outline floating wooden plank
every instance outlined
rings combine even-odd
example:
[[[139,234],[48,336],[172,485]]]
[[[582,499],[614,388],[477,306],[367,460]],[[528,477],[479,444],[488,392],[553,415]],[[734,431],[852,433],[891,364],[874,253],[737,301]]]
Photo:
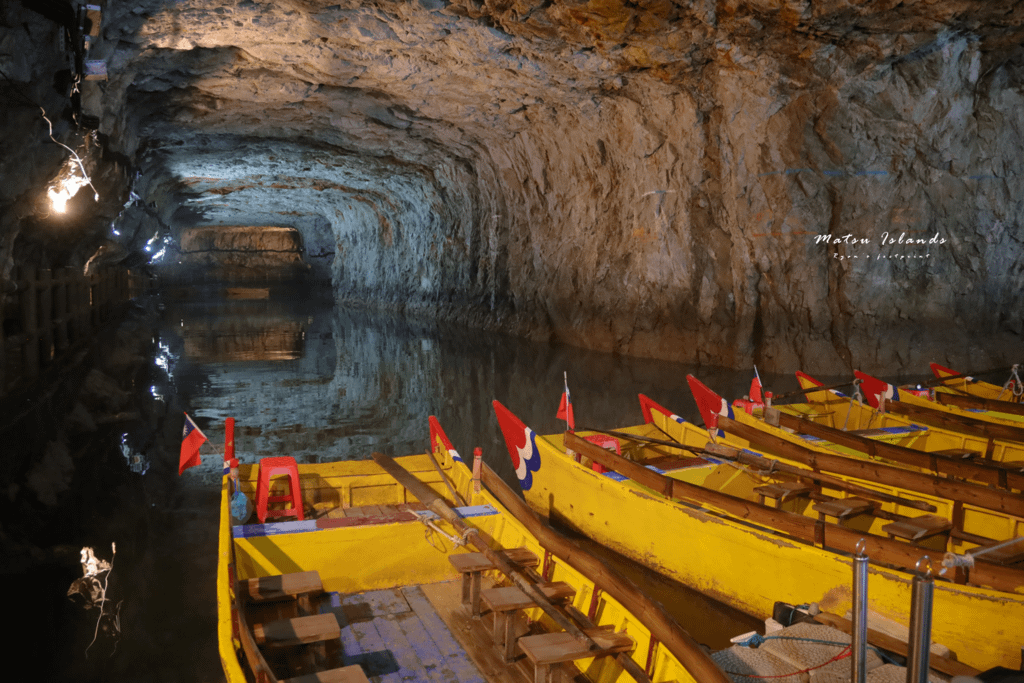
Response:
[[[257,644],[264,644],[269,647],[284,647],[330,640],[340,637],[341,633],[339,622],[333,613],[326,613],[317,615],[280,620],[266,624],[257,624],[253,626],[253,634]]]
[[[304,594],[312,594],[323,592],[321,579],[317,571],[309,571],[248,579],[241,582],[241,592],[250,600],[260,602],[287,599],[292,599]]]

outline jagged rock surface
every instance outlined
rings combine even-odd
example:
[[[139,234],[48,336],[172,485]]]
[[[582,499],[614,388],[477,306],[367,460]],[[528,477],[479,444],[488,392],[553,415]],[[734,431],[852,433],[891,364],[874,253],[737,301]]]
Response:
[[[1024,3],[1007,0],[923,2],[837,0],[571,1],[379,0],[375,2],[108,0],[94,57],[106,60],[110,81],[84,84],[84,108],[98,117],[109,148],[136,162],[135,201],[118,219],[111,239],[173,271],[183,230],[196,225],[275,225],[299,229],[313,270],[330,271],[339,298],[359,298],[543,338],[644,356],[817,372],[921,370],[929,359],[973,367],[1019,359],[1024,328],[1021,150],[1024,122],[1021,37]]]

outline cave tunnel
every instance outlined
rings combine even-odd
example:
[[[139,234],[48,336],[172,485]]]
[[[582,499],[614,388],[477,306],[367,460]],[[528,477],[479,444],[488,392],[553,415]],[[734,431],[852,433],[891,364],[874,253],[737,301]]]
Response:
[[[284,287],[386,313],[426,354],[438,348],[416,325],[454,324],[473,331],[559,346],[552,364],[589,353],[766,373],[808,372],[837,377],[859,369],[893,377],[925,374],[929,361],[980,371],[1021,362],[1024,336],[1024,3],[1013,0],[868,3],[837,0],[537,0],[348,0],[11,0],[0,5],[0,131],[0,301],[5,312],[2,379],[8,441],[19,454],[4,471],[7,576],[68,565],[70,541],[46,531],[73,506],[60,498],[75,478],[75,504],[84,505],[103,475],[80,482],[78,455],[107,443],[97,434],[133,411],[125,398],[98,428],[74,395],[83,386],[95,396],[128,396],[116,382],[139,354],[166,367],[170,351],[158,339],[113,353],[109,325],[135,293],[161,297],[160,311],[233,291],[242,299]],[[320,338],[312,313],[298,322],[250,300],[245,322],[227,326],[244,341],[225,343],[220,332],[194,333],[181,321],[181,346],[225,363],[258,346],[279,361],[311,356]],[[62,283],[45,306],[97,305],[83,331],[70,322],[48,332],[26,375],[24,286],[38,276]],[[358,392],[332,345],[328,403]],[[391,343],[351,321],[324,335],[378,349]],[[175,448],[181,412],[147,437]],[[48,431],[89,434],[54,447]],[[67,480],[55,489],[30,485],[55,473]],[[608,378],[595,372],[579,381],[603,388]],[[530,351],[509,352],[531,368]],[[105,361],[100,376],[81,363]],[[397,380],[378,393],[406,391]]]

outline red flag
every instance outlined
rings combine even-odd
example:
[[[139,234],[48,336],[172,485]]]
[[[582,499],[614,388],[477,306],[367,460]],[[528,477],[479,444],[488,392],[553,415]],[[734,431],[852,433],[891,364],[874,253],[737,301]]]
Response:
[[[575,426],[574,415],[569,390],[566,384],[564,393],[561,398],[560,405],[555,418],[566,421],[570,431],[575,431]]]
[[[762,386],[759,377],[755,375],[752,381],[749,393],[749,400],[755,403],[763,403]]]
[[[208,439],[186,413],[182,436],[182,441],[179,464],[179,476],[187,468],[199,465],[200,461],[200,447]]]

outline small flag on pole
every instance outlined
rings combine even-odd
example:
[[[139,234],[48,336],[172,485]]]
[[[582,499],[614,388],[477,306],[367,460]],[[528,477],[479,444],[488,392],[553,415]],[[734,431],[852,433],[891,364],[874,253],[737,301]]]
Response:
[[[755,376],[752,381],[749,394],[749,400],[759,404],[764,402],[762,391],[762,384],[755,364],[754,368]]]
[[[565,387],[557,414],[556,419],[565,420],[570,431],[574,431],[575,427],[575,423],[571,398],[567,382],[567,371],[564,375]]]
[[[187,468],[199,465],[200,461],[200,448],[207,438],[189,416],[185,412],[185,418],[183,430],[179,464],[179,476]]]

